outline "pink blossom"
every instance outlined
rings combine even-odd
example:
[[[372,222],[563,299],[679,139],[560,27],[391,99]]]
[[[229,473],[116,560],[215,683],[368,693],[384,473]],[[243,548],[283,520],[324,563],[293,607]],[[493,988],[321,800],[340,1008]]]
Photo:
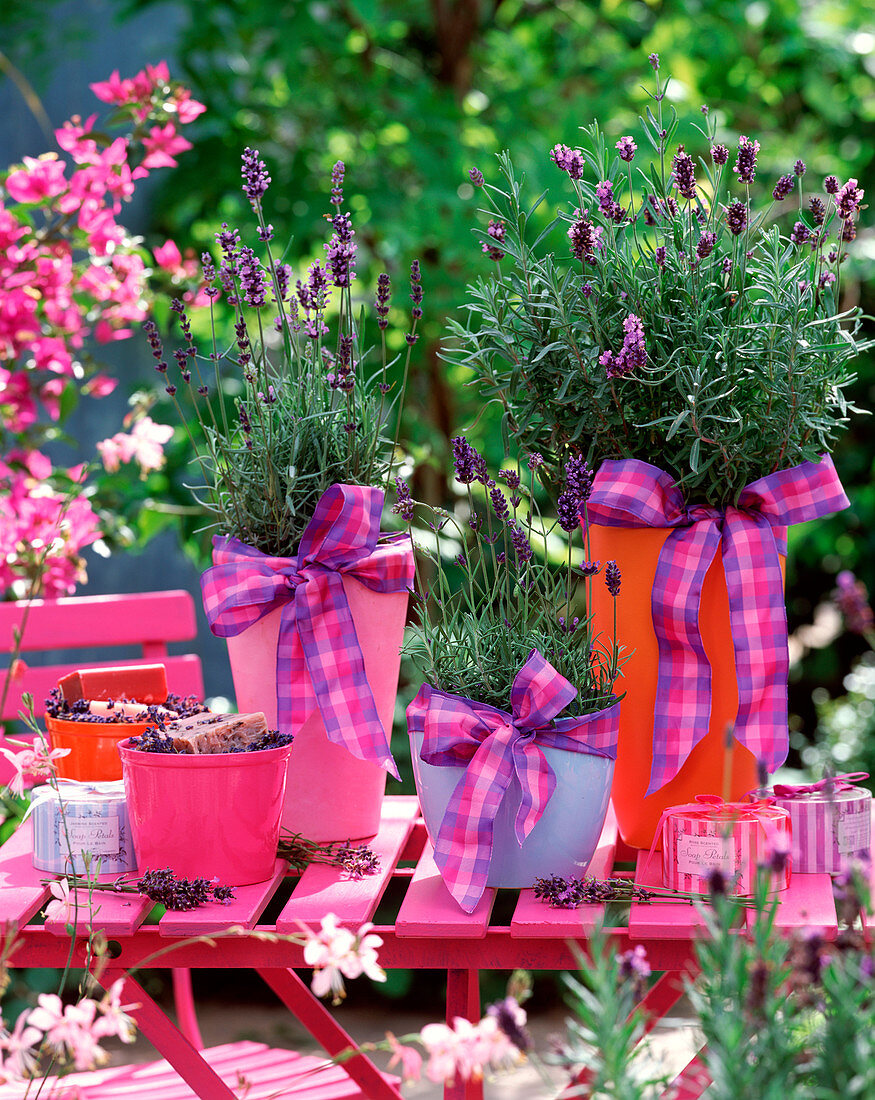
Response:
[[[429,1059],[425,1075],[433,1082],[453,1082],[457,1071],[456,1054],[459,1043],[459,1038],[454,1029],[443,1023],[433,1023],[425,1026],[420,1033],[420,1039],[427,1053]]]
[[[71,895],[69,881],[65,878],[53,881],[49,885],[52,900],[46,905],[45,914],[47,920],[60,922],[65,924],[74,923],[76,918],[77,904],[75,892]]]
[[[191,122],[206,110],[205,105],[191,98],[189,89],[177,89],[173,99],[167,105],[168,109],[176,109],[180,124],[187,124]]]
[[[386,1037],[392,1056],[386,1068],[390,1070],[396,1066],[400,1068],[403,1082],[417,1082],[420,1078],[423,1058],[415,1048],[400,1043],[392,1032],[387,1032]]]
[[[115,390],[118,384],[118,380],[107,375],[103,374],[95,374],[84,386],[82,392],[88,396],[99,398],[107,396]]]
[[[4,185],[8,193],[15,201],[30,204],[40,203],[44,200],[61,194],[67,187],[67,182],[64,177],[65,165],[54,152],[42,154],[39,158],[23,157],[24,168],[11,172]]]
[[[41,994],[38,998],[38,1006],[28,1014],[26,1023],[45,1032],[45,1040],[59,1057],[71,1057],[77,1070],[87,1070],[106,1061],[108,1057],[107,1053],[99,1044],[101,1034],[97,1025],[98,1003],[90,998],[83,998],[74,1005],[63,1006],[59,996],[52,994]]]
[[[420,1039],[429,1057],[425,1075],[434,1082],[451,1082],[458,1078],[465,1080],[481,1078],[486,1067],[500,1068],[521,1058],[521,1053],[501,1028],[495,1015],[487,1015],[476,1024],[460,1017],[454,1018],[452,1027],[441,1023],[429,1024],[421,1030]]]
[[[37,739],[32,747],[25,748],[16,753],[4,747],[0,747],[0,751],[15,768],[16,774],[9,786],[10,790],[17,795],[23,795],[25,788],[25,775],[48,777],[56,774],[56,768],[53,761],[70,753],[71,749],[55,749],[49,750],[47,745]],[[14,744],[22,744],[10,739],[7,743]]]
[[[163,269],[173,273],[179,270],[182,265],[182,257],[178,246],[171,240],[167,240],[164,245],[156,247],[153,252],[156,263]]]
[[[0,1079],[14,1080],[19,1081],[31,1076],[37,1067],[37,1051],[42,1038],[42,1033],[39,1029],[28,1024],[25,1013],[21,1013],[18,1017],[12,1031],[0,1027],[0,1052],[5,1052],[5,1057],[0,1059]]]
[[[310,987],[317,996],[332,994],[334,1003],[338,1003],[344,995],[343,977],[351,979],[364,974],[376,981],[386,981],[386,975],[378,963],[376,950],[382,943],[381,937],[370,933],[371,923],[364,923],[356,933],[337,925],[337,918],[332,912],[322,918],[320,932],[314,935],[306,925],[300,925],[309,937],[304,946],[304,962],[315,969]]]
[[[135,422],[129,434],[121,432],[96,444],[105,468],[108,472],[116,472],[122,463],[136,461],[144,474],[161,468],[164,463],[163,447],[173,436],[173,427],[153,422],[147,415]]]
[[[62,127],[55,131],[55,136],[60,147],[71,155],[76,163],[93,163],[98,155],[98,145],[90,136],[97,118],[96,112],[82,124],[80,116],[75,115],[64,123]]]
[[[121,1000],[124,984],[124,979],[118,979],[109,989],[98,1005],[100,1015],[95,1024],[94,1033],[99,1036],[117,1036],[123,1043],[130,1043],[134,1041],[136,1030],[136,1025],[128,1012],[140,1006],[136,1004],[121,1005]]]
[[[133,92],[133,82],[129,79],[121,80],[118,70],[114,70],[107,81],[91,83],[89,86],[94,95],[101,101],[120,105],[128,102]]]
[[[171,121],[164,126],[156,126],[151,129],[149,137],[143,137],[143,144],[148,152],[141,165],[146,168],[172,167],[177,165],[173,155],[187,150],[192,147],[191,142],[177,134],[176,127]]]

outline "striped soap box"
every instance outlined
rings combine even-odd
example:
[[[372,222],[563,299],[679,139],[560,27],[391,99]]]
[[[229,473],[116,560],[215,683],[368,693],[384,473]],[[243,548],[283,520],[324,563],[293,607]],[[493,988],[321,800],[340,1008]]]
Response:
[[[777,784],[770,793],[776,805],[789,811],[792,825],[791,858],[794,873],[840,873],[855,859],[868,859],[870,855],[872,795],[867,789],[857,786],[851,781],[868,778],[867,773],[849,773],[805,785],[794,786]]]
[[[58,792],[50,784],[33,788],[29,813],[33,820],[34,837],[33,863],[36,868],[59,874],[73,872],[83,875],[86,871],[86,853],[90,855],[90,874],[100,873],[123,873],[136,869],[136,861],[128,816],[123,781],[91,783],[60,780]]]

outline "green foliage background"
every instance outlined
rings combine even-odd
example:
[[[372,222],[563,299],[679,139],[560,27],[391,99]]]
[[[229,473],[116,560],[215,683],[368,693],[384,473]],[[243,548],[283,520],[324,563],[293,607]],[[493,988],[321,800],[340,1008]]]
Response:
[[[257,146],[271,168],[270,215],[278,240],[293,238],[290,257],[321,256],[328,175],[338,157],[347,163],[347,200],[355,219],[360,247],[359,286],[371,287],[383,266],[393,275],[396,305],[407,311],[405,275],[414,255],[422,259],[426,302],[404,433],[416,457],[434,460],[419,476],[417,495],[438,502],[448,494],[443,472],[449,435],[476,422],[473,437],[496,463],[503,455],[495,421],[482,413],[462,371],[437,359],[446,318],[463,299],[464,284],[488,265],[472,230],[485,224],[466,174],[473,164],[495,179],[494,154],[509,148],[533,195],[550,186],[559,202],[562,190],[547,152],[556,143],[577,144],[578,127],[598,117],[610,142],[635,130],[644,105],[648,53],[659,53],[662,72],[673,76],[668,95],[686,121],[696,120],[702,102],[716,110],[727,145],[742,133],[761,140],[760,179],[773,180],[802,156],[817,187],[824,175],[855,176],[871,195],[875,146],[875,13],[865,0],[494,0],[113,0],[111,7],[121,22],[149,13],[167,21],[170,68],[209,109],[186,134],[196,144],[153,197],[151,233],[202,250],[221,221],[246,221],[247,206],[239,188],[239,154],[245,145]],[[871,421],[858,417],[836,452],[836,463],[854,504],[850,511],[793,533],[788,589],[791,629],[810,620],[839,568],[853,568],[875,592],[875,446]],[[814,726],[809,696],[816,684],[836,695],[853,655],[865,647],[851,638],[810,652],[796,669],[791,709],[808,734]],[[0,17],[15,63],[37,83],[53,0],[11,0]],[[864,212],[854,258],[846,267],[846,302],[875,313],[875,247],[871,215]],[[860,380],[849,396],[865,408],[875,405],[875,364],[859,361]],[[185,502],[180,466],[170,468],[167,491]]]

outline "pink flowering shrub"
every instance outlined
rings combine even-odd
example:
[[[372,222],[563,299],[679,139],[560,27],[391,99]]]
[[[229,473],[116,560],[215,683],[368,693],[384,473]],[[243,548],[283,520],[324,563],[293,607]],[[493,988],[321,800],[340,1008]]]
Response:
[[[184,300],[195,302],[195,265],[169,240],[152,257],[118,220],[138,183],[157,168],[172,167],[190,144],[178,131],[205,110],[186,89],[172,82],[163,61],[125,80],[116,73],[91,87],[96,97],[114,108],[111,117],[98,126],[96,113],[84,120],[75,115],[55,132],[59,149],[27,157],[0,175],[0,501],[6,520],[0,533],[0,593],[19,598],[33,591],[42,597],[69,594],[84,578],[81,549],[102,535],[107,519],[85,491],[83,467],[55,467],[41,449],[81,396],[99,400],[113,391],[117,381],[101,371],[92,354],[93,346],[128,338],[147,314],[150,300],[149,275],[155,268]],[[120,462],[138,462],[144,474],[161,467],[161,453],[170,433],[137,412],[130,432],[107,441],[104,459],[116,470]]]

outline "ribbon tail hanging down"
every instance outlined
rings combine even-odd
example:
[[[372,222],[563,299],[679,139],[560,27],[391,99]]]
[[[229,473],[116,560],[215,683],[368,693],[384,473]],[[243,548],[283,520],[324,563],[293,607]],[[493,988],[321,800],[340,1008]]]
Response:
[[[396,778],[400,777],[390,749],[388,737],[380,720],[365,668],[361,649],[340,573],[314,570],[296,592],[295,612],[300,649],[329,740],[343,747],[357,758],[374,762],[385,768]],[[348,639],[349,645],[337,646],[337,638]]]
[[[690,526],[672,530],[662,548],[659,558],[651,598],[652,616],[658,644],[658,676],[654,715],[652,769],[646,797],[675,777],[692,751],[708,730],[711,711],[711,669],[699,628],[699,610],[705,577],[720,546],[720,530],[715,519],[704,518]]]

